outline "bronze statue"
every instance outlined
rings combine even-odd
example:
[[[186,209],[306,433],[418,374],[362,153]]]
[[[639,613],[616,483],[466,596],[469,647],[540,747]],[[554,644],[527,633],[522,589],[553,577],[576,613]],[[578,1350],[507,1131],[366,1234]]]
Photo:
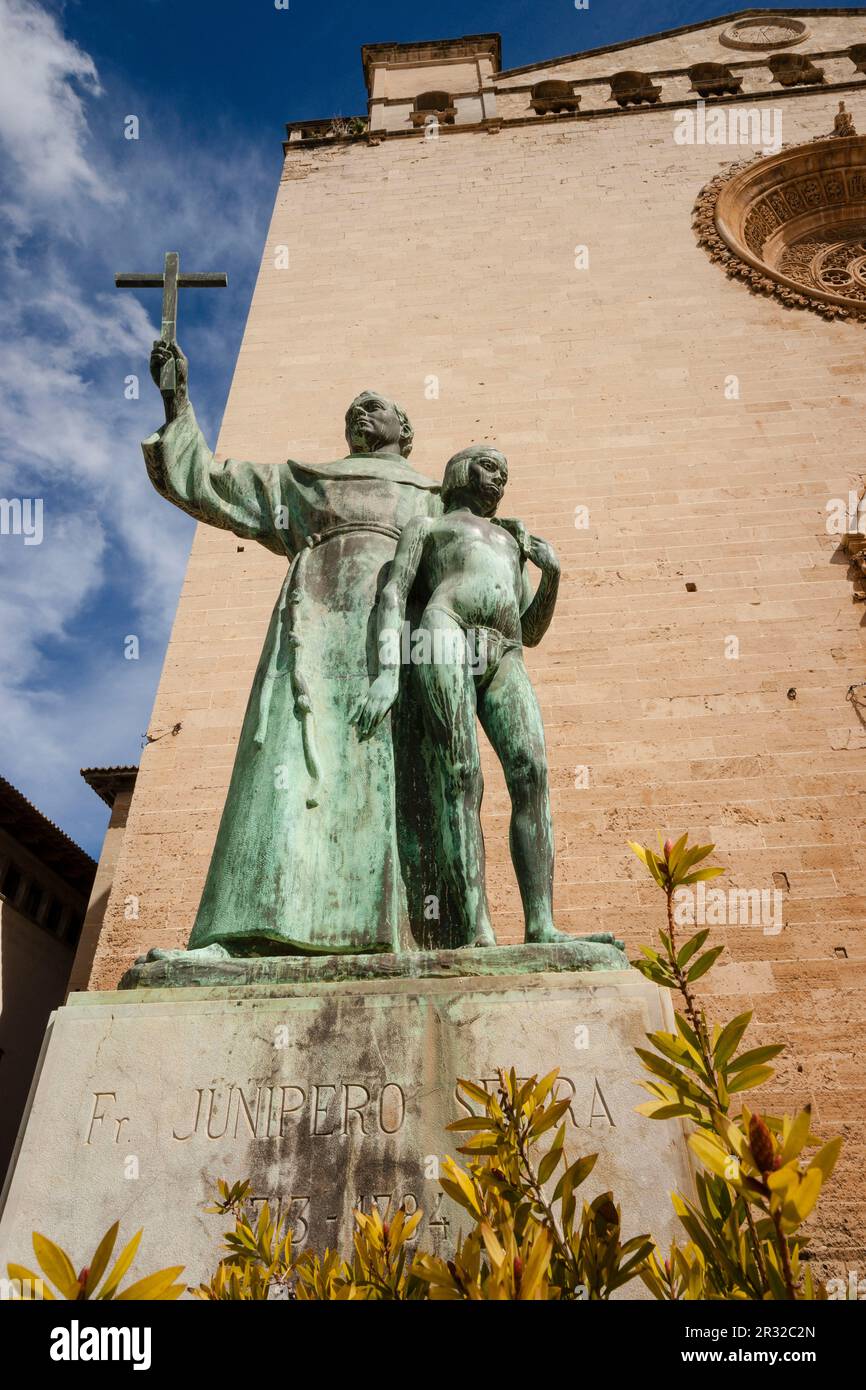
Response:
[[[413,429],[404,411],[382,394],[364,391],[350,406],[345,417],[349,456],[330,464],[217,462],[199,428],[187,393],[188,361],[176,343],[159,340],[153,347],[150,370],[157,386],[169,376],[173,384],[163,391],[167,424],[143,444],[150,479],[166,498],[198,519],[257,542],[286,559],[287,567],[252,687],[218,835],[189,946],[214,956],[392,951],[410,944],[395,804],[395,760],[390,727],[362,745],[348,720],[375,669],[374,640],[367,627],[382,575],[393,556],[401,529],[415,516],[440,511],[438,486],[407,464]],[[412,763],[411,739],[397,761]]]
[[[550,624],[558,585],[558,564],[552,549],[515,522],[494,518],[508,472],[505,457],[487,446],[465,450],[448,464],[440,501],[439,486],[406,463],[414,435],[407,414],[386,396],[366,390],[345,413],[349,456],[329,464],[217,462],[200,431],[188,395],[188,362],[175,340],[171,304],[166,335],[154,344],[150,371],[163,396],[167,423],[143,444],[149,475],[162,495],[197,519],[258,543],[286,559],[287,568],[254,679],[214,851],[187,951],[152,950],[135,968],[182,959],[207,962],[240,956],[333,955],[495,945],[485,891],[476,710],[502,762],[512,799],[511,849],[524,903],[527,942],[575,942],[554,928],[552,915],[553,845],[542,722],[521,654],[523,643],[537,644]],[[415,639],[452,644],[456,660],[423,662],[400,680],[400,659],[383,657],[384,646],[404,622]],[[584,946],[578,968],[607,968],[613,937],[600,934],[597,958]],[[527,560],[542,571],[534,597],[526,572]],[[180,281],[174,265],[163,286],[169,299]],[[474,665],[467,666],[468,636],[478,643]]]
[[[399,696],[400,665],[395,638],[405,625],[407,604],[414,587],[424,605],[412,644],[424,693],[424,711],[440,782],[434,802],[439,817],[442,868],[462,917],[462,934],[468,945],[495,945],[486,893],[484,846],[479,814],[483,788],[476,728],[476,714],[502,765],[512,805],[510,848],[524,907],[526,942],[543,943],[574,939],[555,929],[552,911],[554,848],[543,725],[538,703],[523,660],[522,645],[538,645],[551,623],[559,585],[559,564],[552,546],[528,533],[520,521],[494,517],[507,481],[507,459],[493,447],[475,446],[456,454],[447,465],[442,486],[443,516],[412,518],[403,530],[389,577],[378,602],[379,674],[354,717],[361,739],[370,738]],[[527,560],[542,572],[534,595],[526,569]]]

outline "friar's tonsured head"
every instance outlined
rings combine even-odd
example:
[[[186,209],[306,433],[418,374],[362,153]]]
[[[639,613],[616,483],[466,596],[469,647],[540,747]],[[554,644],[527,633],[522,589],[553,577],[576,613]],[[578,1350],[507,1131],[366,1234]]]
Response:
[[[484,515],[493,516],[504,492],[508,476],[508,465],[506,457],[498,450],[489,445],[472,445],[456,454],[447,462],[441,488],[442,503],[446,510],[471,499]]]
[[[403,457],[407,457],[412,448],[414,433],[411,423],[405,411],[394,401],[374,391],[363,391],[350,405],[346,414],[346,440],[351,453],[399,452]]]

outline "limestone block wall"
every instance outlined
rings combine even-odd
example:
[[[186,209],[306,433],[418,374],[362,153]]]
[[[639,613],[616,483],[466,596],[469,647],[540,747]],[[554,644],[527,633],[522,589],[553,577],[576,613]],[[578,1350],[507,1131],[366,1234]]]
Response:
[[[624,842],[684,830],[715,843],[727,886],[781,889],[784,925],[716,927],[728,950],[713,987],[720,1011],[756,1010],[756,1040],[788,1043],[766,1109],[813,1102],[818,1129],[849,1137],[815,1249],[832,1261],[863,1258],[862,1127],[866,1094],[858,1053],[866,1040],[864,815],[866,729],[846,692],[866,675],[862,615],[826,519],[826,502],[862,484],[865,330],[758,297],[726,277],[695,244],[690,215],[698,190],[741,150],[675,144],[670,110],[419,138],[292,148],[285,166],[217,452],[275,462],[289,455],[319,462],[342,455],[342,416],[349,398],[368,385],[394,394],[416,424],[415,464],[437,477],[450,454],[474,440],[492,440],[509,455],[511,477],[504,508],[559,548],[564,574],[557,616],[543,645],[527,654],[546,720],[558,857],[556,903],[559,925],[573,932],[610,928],[635,947],[659,925],[661,901]],[[250,682],[284,567],[270,554],[223,532],[198,529],[149,731],[164,736],[146,747],[89,987],[110,989],[136,954],[150,945],[183,945],[191,927],[221,809]],[[486,753],[485,822],[494,923],[503,942],[521,939],[519,903],[507,853],[508,806],[500,772]],[[831,129],[836,102],[817,91],[785,97],[785,140],[810,139]],[[860,130],[866,130],[866,94],[847,101]],[[140,920],[123,919],[126,894],[139,896]],[[275,267],[276,246],[290,247],[289,269]],[[588,268],[576,268],[577,247],[586,247]]]

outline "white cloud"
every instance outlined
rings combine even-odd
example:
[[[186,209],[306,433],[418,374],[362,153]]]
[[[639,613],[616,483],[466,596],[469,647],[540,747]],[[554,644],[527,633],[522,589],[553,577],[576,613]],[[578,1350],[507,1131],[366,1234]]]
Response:
[[[142,138],[126,142],[103,113],[102,87],[92,58],[64,36],[56,20],[30,0],[0,0],[0,151],[7,156],[0,221],[0,281],[5,325],[0,345],[0,496],[45,497],[45,535],[41,546],[23,547],[20,537],[0,536],[0,770],[74,837],[86,838],[105,813],[77,777],[79,765],[137,760],[191,538],[191,522],[156,495],[146,477],[139,443],[161,420],[162,406],[146,367],[160,301],[155,291],[150,315],[130,292],[113,290],[114,270],[159,270],[162,250],[200,246],[202,256],[188,269],[251,270],[257,261],[277,169],[228,130],[209,130],[206,145],[182,132],[161,98],[158,114],[128,89],[114,108],[139,111]],[[221,292],[208,295],[207,328],[189,332],[181,293],[181,337],[191,359],[200,420],[216,419],[240,322],[236,301]],[[127,663],[122,656],[123,627],[143,634],[146,659]],[[140,400],[124,399],[124,379],[134,372],[140,379]]]
[[[97,589],[102,581],[101,565],[105,549],[104,533],[98,516],[84,512],[70,516],[52,516],[50,508],[42,513],[42,544],[29,544],[23,536],[6,535],[0,548],[0,629],[18,659],[14,669],[16,677],[33,674],[38,657],[33,639],[34,632],[38,632],[40,641],[62,639],[68,621]]]
[[[15,172],[23,197],[13,212],[24,213],[29,202],[47,203],[81,190],[101,202],[110,198],[110,191],[90,162],[86,153],[87,131],[83,95],[98,95],[101,91],[93,59],[64,37],[54,18],[29,0],[0,0],[0,143]]]

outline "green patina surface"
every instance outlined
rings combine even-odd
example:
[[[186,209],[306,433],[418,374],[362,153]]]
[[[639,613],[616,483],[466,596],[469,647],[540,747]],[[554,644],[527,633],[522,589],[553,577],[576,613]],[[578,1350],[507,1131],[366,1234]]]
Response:
[[[574,937],[568,943],[532,944],[518,946],[362,955],[302,956],[209,959],[194,952],[177,954],[133,966],[120,982],[120,990],[159,990],[165,988],[190,988],[199,989],[333,983],[430,978],[484,978],[594,971],[622,971],[630,968],[625,955],[616,945]]]
[[[187,394],[188,362],[174,340],[155,343],[150,366],[166,405],[166,425],[143,444],[149,475],[163,496],[204,523],[227,529],[284,557],[288,565],[253,682],[213,855],[187,952],[155,950],[137,962],[124,983],[205,983],[223,980],[337,979],[536,970],[529,956],[500,963],[486,892],[477,724],[481,723],[502,765],[512,805],[509,843],[521,897],[528,945],[561,945],[553,970],[620,968],[618,945],[609,934],[576,940],[554,927],[552,903],[554,847],[543,724],[521,650],[541,640],[553,616],[560,570],[553,549],[516,521],[495,516],[507,480],[506,458],[489,446],[473,446],[450,459],[440,487],[408,465],[412,425],[396,403],[372,391],[355,398],[345,417],[349,456],[326,465],[217,462],[199,429]],[[472,948],[486,948],[487,964],[470,961]],[[536,589],[528,578],[531,565],[541,574]],[[459,963],[444,957],[461,948]]]

